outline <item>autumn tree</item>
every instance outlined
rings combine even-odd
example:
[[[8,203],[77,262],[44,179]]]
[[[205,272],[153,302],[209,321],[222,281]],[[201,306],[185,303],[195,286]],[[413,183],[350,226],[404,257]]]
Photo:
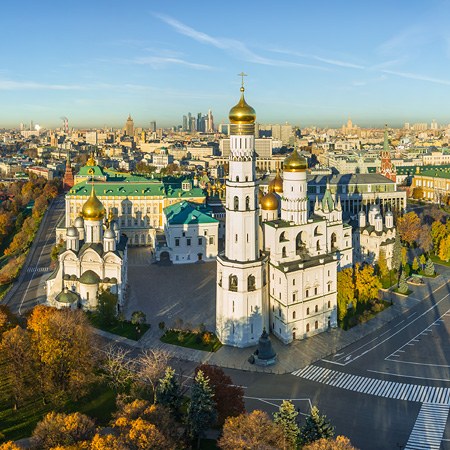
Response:
[[[64,402],[68,398],[76,399],[82,396],[87,390],[94,378],[93,371],[96,358],[96,352],[93,343],[93,333],[85,315],[81,310],[73,311],[69,309],[60,310],[40,305],[34,308],[28,322],[28,328],[31,332],[33,352],[37,357],[39,369],[37,374],[41,382],[41,386],[44,396],[48,396],[56,403]]]
[[[90,444],[90,450],[129,450],[128,448],[121,438],[111,434],[102,435],[96,434],[93,438]]]
[[[32,441],[34,446],[45,450],[53,448],[57,446],[62,446],[75,444],[81,441],[85,441],[89,440],[94,436],[95,430],[95,425],[92,419],[81,413],[77,412],[70,414],[50,412],[37,424],[32,436]]]
[[[11,441],[10,441],[0,444],[0,450],[24,450],[22,449],[24,448],[20,447],[13,442]]]
[[[448,262],[450,259],[450,234],[440,240],[439,247],[438,257],[443,261]]]
[[[334,434],[334,428],[326,417],[325,415],[321,415],[317,407],[313,406],[311,409],[310,415],[307,416],[305,420],[305,424],[301,427],[300,432],[300,442],[304,445],[323,438],[328,439],[333,438]]]
[[[419,200],[423,199],[424,192],[422,187],[415,187],[413,190],[412,197],[417,200]]]
[[[392,268],[396,270],[399,270],[401,263],[401,247],[402,249],[400,238],[398,233],[396,233],[394,243],[392,258]]]
[[[413,271],[417,272],[418,271],[420,266],[419,265],[419,260],[417,256],[416,256],[413,261],[412,266]]]
[[[31,338],[29,332],[16,325],[15,329],[4,332],[0,346],[0,352],[4,358],[2,379],[10,379],[10,393],[14,411],[20,406],[23,401],[33,390],[34,355],[31,346]]]
[[[347,314],[349,304],[356,308],[355,287],[353,272],[353,268],[347,268],[337,272],[337,296],[338,318],[341,323]]]
[[[227,418],[224,425],[222,437],[218,441],[219,448],[223,450],[280,450],[280,442],[284,441],[283,429],[272,421],[266,413],[259,410],[254,410],[253,412],[234,417]]]
[[[143,387],[150,386],[151,388],[154,404],[156,401],[156,388],[161,377],[162,378],[169,361],[171,354],[165,350],[149,348],[149,349],[144,350],[138,359],[137,364],[137,378],[143,385]]]
[[[433,244],[434,249],[434,251],[438,253],[441,240],[445,237],[447,233],[446,226],[442,223],[440,221],[436,221],[432,223],[431,230],[431,236]]]
[[[294,404],[290,401],[284,400],[280,406],[278,411],[274,413],[274,422],[282,428],[284,437],[283,446],[282,445],[283,450],[296,450],[299,433],[299,427],[297,421],[298,412],[295,408]]]
[[[415,212],[409,212],[398,218],[397,223],[397,232],[399,233],[401,240],[411,246],[417,240],[421,230],[421,226],[420,219]]]
[[[426,264],[426,259],[425,254],[421,254],[419,259],[419,263],[420,261],[422,271],[424,270],[425,262]]]
[[[191,395],[190,402],[188,407],[186,420],[189,434],[192,439],[197,439],[197,448],[199,448],[200,440],[201,437],[207,429],[215,423],[217,419],[217,415],[213,398],[213,392],[208,379],[200,369],[196,375],[191,390]]]
[[[355,267],[355,288],[357,293],[357,297],[359,302],[366,303],[370,300],[378,298],[378,293],[382,286],[380,280],[375,275],[373,266],[367,264],[361,267],[358,263]]]
[[[164,376],[160,379],[156,389],[156,403],[164,406],[168,408],[173,413],[174,417],[178,417],[182,401],[182,395],[180,385],[175,375],[175,371],[172,367],[167,367]]]
[[[231,377],[225,374],[222,368],[206,364],[202,364],[196,368],[196,373],[201,370],[205,377],[209,378],[209,384],[212,390],[217,413],[217,424],[222,427],[226,418],[232,416],[237,416],[245,412],[244,395],[244,391],[242,387],[234,385]]]
[[[302,450],[359,450],[353,446],[348,438],[344,436],[338,436],[334,439],[327,439],[323,438],[315,441],[302,447]]]
[[[408,250],[406,247],[402,246],[401,249],[401,263],[404,268],[408,262]]]

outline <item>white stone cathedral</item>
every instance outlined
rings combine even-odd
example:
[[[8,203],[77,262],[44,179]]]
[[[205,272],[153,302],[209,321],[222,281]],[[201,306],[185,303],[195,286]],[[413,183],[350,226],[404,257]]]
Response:
[[[118,223],[111,214],[106,218],[106,211],[103,205],[96,195],[93,183],[90,196],[83,206],[80,216],[75,219],[74,223],[65,229],[65,249],[59,254],[56,268],[46,282],[47,292],[47,303],[58,308],[82,308],[88,310],[96,310],[98,305],[98,294],[103,290],[109,290],[117,295],[119,307],[123,305],[125,288],[127,280],[127,237],[121,233]]]
[[[340,203],[336,203],[328,189],[321,203],[316,202],[314,210],[310,211],[308,205],[306,173],[307,162],[295,150],[283,163],[283,178],[278,174],[269,187],[269,192],[259,200],[259,188],[255,172],[254,125],[256,117],[254,109],[245,102],[243,86],[240,101],[230,111],[230,143],[229,174],[226,184],[226,223],[225,252],[217,257],[216,331],[221,342],[229,346],[243,347],[256,345],[263,329],[269,330],[284,343],[303,338],[337,326],[337,270],[352,265],[352,239],[351,226],[342,223],[342,209]]]

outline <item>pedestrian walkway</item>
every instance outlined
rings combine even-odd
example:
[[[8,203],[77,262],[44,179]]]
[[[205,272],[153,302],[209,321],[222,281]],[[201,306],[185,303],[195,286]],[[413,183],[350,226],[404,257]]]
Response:
[[[410,436],[404,450],[417,450],[421,449],[434,450],[439,450],[441,445],[442,438],[444,434],[450,407],[441,405],[423,403]]]
[[[450,404],[450,388],[436,387],[397,382],[377,379],[345,373],[330,369],[314,365],[310,365],[300,370],[294,371],[292,375],[327,385],[360,393],[372,395],[385,398],[415,402],[426,403],[449,406]]]
[[[51,269],[48,267],[29,267],[28,269],[27,267],[27,272],[30,273],[40,272],[44,273],[45,272],[49,272]]]

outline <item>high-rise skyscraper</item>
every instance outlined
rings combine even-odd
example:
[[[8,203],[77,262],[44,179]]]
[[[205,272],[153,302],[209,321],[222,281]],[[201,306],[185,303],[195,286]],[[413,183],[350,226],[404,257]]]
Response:
[[[134,135],[134,125],[133,118],[132,120],[130,113],[129,115],[125,125],[125,134],[128,136],[133,137]]]
[[[152,132],[156,132],[156,121],[151,121],[150,124],[150,131]]]
[[[183,120],[182,131],[188,131],[188,125],[187,116],[185,115],[183,115]]]

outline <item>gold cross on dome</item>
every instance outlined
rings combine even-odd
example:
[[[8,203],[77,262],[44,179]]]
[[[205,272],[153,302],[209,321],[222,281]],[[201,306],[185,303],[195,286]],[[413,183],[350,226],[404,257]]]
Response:
[[[242,72],[239,74],[237,75],[240,76],[242,81],[241,82],[241,87],[244,87],[244,77],[247,76],[249,76],[243,72]]]

